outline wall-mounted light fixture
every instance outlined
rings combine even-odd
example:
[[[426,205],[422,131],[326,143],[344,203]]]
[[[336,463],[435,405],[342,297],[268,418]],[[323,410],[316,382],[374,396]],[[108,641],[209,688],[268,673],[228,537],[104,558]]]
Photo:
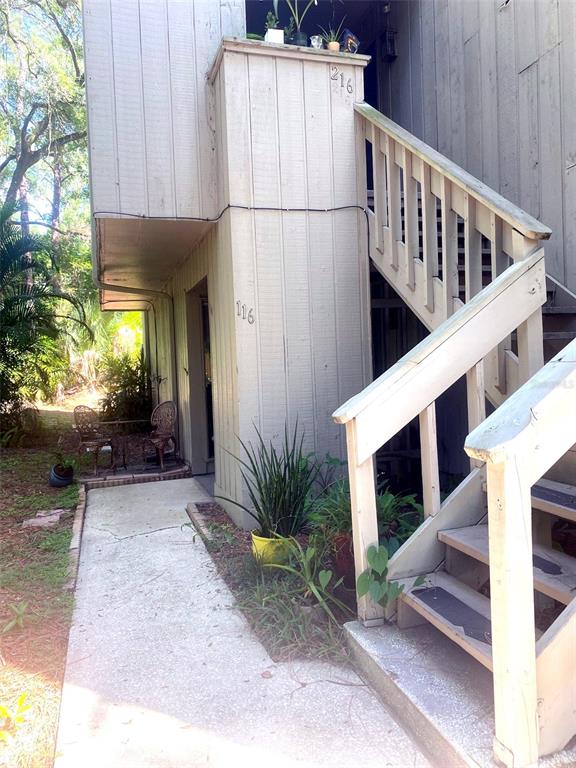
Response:
[[[383,33],[381,39],[381,43],[382,59],[387,62],[392,62],[397,58],[398,54],[396,44],[396,30],[390,28],[386,28]]]

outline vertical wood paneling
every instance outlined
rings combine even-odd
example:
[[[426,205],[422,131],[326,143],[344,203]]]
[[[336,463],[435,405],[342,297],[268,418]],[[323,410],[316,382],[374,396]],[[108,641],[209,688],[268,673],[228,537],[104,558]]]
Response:
[[[196,117],[198,124],[200,155],[198,185],[201,190],[202,216],[212,216],[216,215],[217,201],[215,170],[215,135],[214,137],[212,90],[207,83],[206,74],[211,66],[223,33],[217,3],[213,0],[195,0],[194,9],[195,47],[187,53],[195,62],[195,74],[198,97],[198,110]]]
[[[174,216],[210,216],[216,213],[216,164],[213,90],[207,85],[206,77],[223,35],[243,35],[245,30],[245,8],[243,0],[85,0],[84,5],[87,89],[90,124],[90,159],[94,209],[129,213]]]
[[[466,118],[465,111],[466,107],[465,98],[465,58],[463,42],[463,3],[448,2],[448,34],[450,49],[450,98],[451,110],[450,114],[451,132],[451,158],[460,165],[465,166],[466,162],[466,143],[465,122]]]
[[[491,105],[490,108],[482,109],[481,119],[482,129],[482,167],[481,178],[491,187],[498,190],[500,181],[498,155],[496,150],[498,143],[498,120],[494,118],[499,114],[499,106],[497,87],[496,17],[496,8],[492,2],[482,2],[479,7],[479,29],[481,80],[480,94],[482,104]]]
[[[500,168],[500,192],[514,203],[518,203],[519,163],[517,126],[518,122],[518,98],[516,72],[515,47],[514,4],[510,3],[502,6],[499,0],[494,0],[496,8],[496,44],[497,66],[498,134],[497,150]]]
[[[176,200],[176,211],[178,216],[194,216],[201,208],[200,185],[190,184],[190,179],[200,178],[199,161],[200,153],[206,151],[205,145],[200,147],[198,125],[199,106],[205,102],[201,94],[199,99],[194,60],[191,51],[195,49],[194,6],[188,3],[168,2],[169,62],[171,93],[171,100],[173,112],[173,132],[172,141],[177,150],[177,156],[174,168],[174,181]]]
[[[515,30],[516,52],[516,70],[518,74],[535,62],[538,58],[538,50],[536,20],[536,6],[537,0],[522,0],[521,4],[516,8],[516,3],[510,4],[514,7]]]
[[[576,167],[576,90],[574,86],[574,74],[576,70],[576,2],[563,2],[559,5],[561,38],[561,78],[562,96],[561,100],[563,129],[562,138],[562,168],[564,211],[564,247],[566,275],[566,284],[572,291],[576,292],[576,226]]]
[[[477,177],[481,177],[483,169],[483,158],[484,150],[482,140],[482,115],[483,111],[481,81],[480,75],[481,71],[479,34],[477,30],[466,41],[463,46],[464,54],[464,85],[465,99],[464,114],[466,148],[465,152],[467,159],[466,164],[469,171]]]
[[[174,148],[172,142],[172,111],[170,87],[170,73],[167,65],[169,56],[166,0],[139,0],[143,91],[145,124],[145,139],[148,182],[148,194],[149,216],[168,215],[175,210],[174,187]],[[158,119],[163,114],[163,120]]]
[[[139,7],[137,3],[125,3],[118,0],[111,0],[112,22],[112,58],[114,69],[114,90],[116,105],[116,120],[120,205],[120,211],[136,212],[144,215],[148,213],[147,195],[146,152],[144,137],[144,127],[142,81],[142,63],[140,55],[140,40],[132,30],[140,28]]]
[[[282,213],[282,248],[284,256],[283,279],[284,284],[286,357],[287,403],[288,419],[292,428],[297,420],[305,429],[306,450],[314,450],[316,423],[314,401],[313,352],[311,318],[310,273],[307,216],[303,213]],[[301,61],[286,59],[276,59],[277,90],[284,93],[277,103],[278,117],[281,206],[291,208],[304,208],[308,206],[308,186],[303,182],[307,177],[305,133],[303,66]],[[291,88],[284,88],[284,82],[293,84]]]
[[[437,105],[437,144],[438,150],[451,158],[451,105],[450,92],[451,88],[450,73],[450,49],[448,33],[448,0],[434,0],[435,13],[434,20],[435,37],[436,39],[435,54]]]
[[[519,170],[520,184],[519,202],[522,208],[536,216],[540,215],[539,131],[538,98],[538,65],[535,63],[522,71],[518,76],[518,100],[519,112],[522,117],[518,125],[519,154],[522,159]]]
[[[576,207],[576,92],[574,86],[576,34],[575,26],[576,4],[571,0],[455,0],[410,0],[397,4],[394,19],[398,28],[400,56],[387,69],[392,103],[384,106],[388,114],[477,177],[552,228],[553,236],[546,245],[547,271],[570,287],[576,287],[575,245],[576,227],[571,211]],[[415,117],[415,106],[423,99],[425,116],[421,127]],[[401,37],[408,22],[411,30],[408,36]]]
[[[363,350],[359,341],[362,337],[361,326],[362,320],[359,290],[350,291],[350,287],[358,285],[357,263],[358,241],[357,212],[353,210],[344,210],[332,214],[334,252],[333,257],[336,343],[337,347],[337,369],[338,401],[342,403],[358,391],[359,377],[362,366]],[[356,205],[356,189],[353,183],[342,183],[356,166],[356,143],[353,107],[355,101],[363,95],[356,93],[355,67],[342,67],[345,83],[331,80],[331,104],[330,127],[332,138],[334,201],[335,206]],[[340,444],[337,456],[344,452],[344,430],[338,429]],[[352,86],[352,94],[348,88],[349,81]]]
[[[91,0],[83,4],[84,36],[84,50],[86,69],[87,111],[88,117],[90,178],[92,205],[94,211],[118,211],[120,206],[119,196],[113,66],[112,43],[112,30],[110,0]]]
[[[435,20],[435,3],[431,2],[419,3],[421,18],[420,32],[421,36],[422,57],[423,125],[422,138],[432,147],[437,148],[438,144],[437,106],[436,89],[437,74],[436,70],[437,64],[437,56],[441,53],[436,51],[436,38],[434,34]]]
[[[331,418],[331,403],[338,400],[338,389],[337,378],[338,362],[335,320],[335,296],[332,276],[334,247],[332,217],[321,213],[310,213],[309,218],[310,281],[312,335],[314,340],[313,357],[313,367],[315,383],[316,451],[323,447],[333,455],[339,455],[340,435]],[[310,207],[334,207],[332,171],[333,163],[331,142],[326,140],[326,129],[331,119],[330,88],[331,83],[327,69],[324,65],[313,62],[304,62],[305,121],[309,202]]]
[[[559,50],[557,46],[543,55],[538,62],[539,86],[540,181],[541,199],[541,218],[552,230],[552,236],[546,245],[546,270],[563,283],[565,274],[563,255],[560,250],[563,227],[562,204],[562,179],[560,99]],[[574,259],[574,254],[566,254],[566,259]]]
[[[254,217],[257,293],[257,331],[259,339],[259,354],[263,363],[260,373],[261,424],[264,434],[277,440],[282,438],[286,416],[287,393],[285,354],[285,320],[281,213],[255,210]],[[280,207],[280,185],[278,161],[278,129],[276,63],[272,57],[247,57],[248,71],[247,92],[240,86],[240,93],[248,93],[250,108],[250,133],[248,138],[252,163],[253,200],[256,207]],[[228,125],[231,135],[235,134],[235,125]],[[237,319],[238,326],[244,321]]]
[[[423,80],[422,39],[421,30],[422,8],[418,0],[410,0],[409,4],[410,31],[410,68],[411,100],[412,132],[418,136],[424,136],[424,111]]]
[[[246,21],[245,0],[220,0],[220,15],[222,36],[231,35],[240,37],[244,37],[246,30]],[[214,0],[209,1],[214,5]]]

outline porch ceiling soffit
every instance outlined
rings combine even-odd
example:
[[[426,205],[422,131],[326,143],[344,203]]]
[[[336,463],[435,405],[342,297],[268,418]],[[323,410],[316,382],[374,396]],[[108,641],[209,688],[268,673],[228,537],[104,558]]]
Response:
[[[97,217],[95,221],[96,248],[98,253],[99,275],[101,282],[118,286],[118,291],[101,290],[102,309],[144,309],[148,307],[145,295],[139,304],[135,302],[138,296],[121,291],[122,286],[154,291],[161,291],[178,266],[190,256],[195,247],[214,224],[205,222],[170,219],[140,219],[116,217],[112,218]]]

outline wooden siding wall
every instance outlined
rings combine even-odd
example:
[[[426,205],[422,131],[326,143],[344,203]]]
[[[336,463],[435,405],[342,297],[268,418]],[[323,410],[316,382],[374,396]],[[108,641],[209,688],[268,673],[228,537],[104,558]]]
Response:
[[[174,328],[176,385],[173,380],[172,365],[173,346],[170,335],[172,309],[169,301],[161,299],[155,302],[159,332],[159,375],[165,379],[160,386],[160,399],[178,399],[180,453],[188,461],[192,455],[193,440],[198,439],[192,432],[190,414],[190,392],[188,374],[191,364],[188,358],[187,327],[187,293],[207,276],[211,335],[214,417],[214,446],[217,492],[229,497],[239,499],[241,495],[240,477],[237,464],[231,455],[237,453],[238,407],[236,376],[236,357],[232,286],[231,250],[229,245],[230,229],[230,216],[228,212],[219,223],[208,233],[186,261],[175,273],[165,286],[174,298]],[[153,330],[150,339],[150,348],[154,349]],[[232,507],[231,511],[239,522],[237,513]],[[149,322],[149,328],[153,328],[153,322]]]
[[[243,35],[245,31],[245,0],[84,0],[84,30],[91,175],[92,207],[95,212],[107,211],[152,216],[213,216],[216,212],[214,113],[206,76],[223,35]]]
[[[387,23],[397,31],[398,58],[391,64],[381,64],[380,107],[382,111],[552,228],[554,236],[546,246],[547,271],[572,290],[576,290],[576,8],[575,0],[405,0],[393,2]]]
[[[282,439],[286,422],[291,430],[297,422],[306,435],[306,448],[320,455],[345,456],[344,434],[330,417],[336,406],[364,387],[370,376],[368,308],[368,266],[364,246],[366,234],[364,216],[354,209],[332,212],[231,211],[231,242],[234,277],[234,305],[238,362],[239,434],[244,440],[254,438],[254,424],[268,440]],[[300,54],[269,55],[252,46],[227,44],[218,75],[223,85],[219,121],[224,132],[221,156],[225,165],[223,193],[232,204],[256,207],[327,208],[357,204],[357,144],[353,103],[363,98],[363,69],[350,58],[337,60]],[[344,79],[331,80],[336,63]],[[249,322],[248,312],[253,312],[254,323]]]

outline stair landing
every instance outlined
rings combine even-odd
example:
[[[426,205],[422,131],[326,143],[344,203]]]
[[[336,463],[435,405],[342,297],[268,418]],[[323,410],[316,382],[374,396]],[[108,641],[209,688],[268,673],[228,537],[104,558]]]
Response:
[[[492,748],[494,729],[492,674],[430,624],[403,630],[392,624],[366,629],[358,622],[349,622],[345,627],[347,638],[359,669],[402,725],[412,733],[414,739],[427,754],[433,764],[447,768],[496,768]],[[539,768],[573,768],[576,763],[576,742],[569,749],[539,761]]]

